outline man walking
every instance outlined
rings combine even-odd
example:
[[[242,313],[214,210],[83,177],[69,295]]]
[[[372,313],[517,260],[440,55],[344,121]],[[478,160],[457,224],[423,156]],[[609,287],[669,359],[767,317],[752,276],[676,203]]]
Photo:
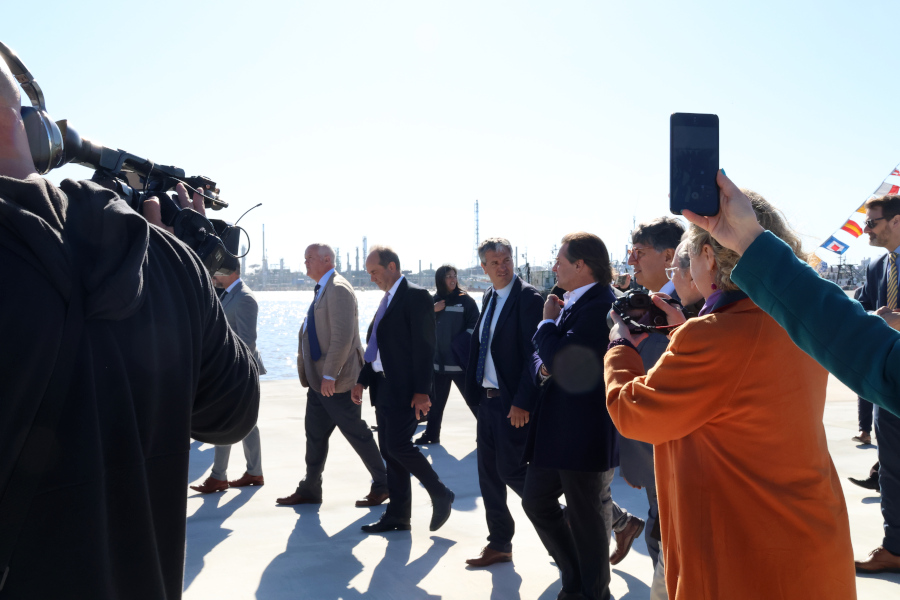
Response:
[[[352,391],[354,402],[361,402],[363,389],[369,387],[374,402],[380,450],[386,464],[388,489],[391,501],[379,521],[362,527],[363,531],[371,533],[410,529],[411,503],[410,473],[417,477],[431,497],[433,508],[430,530],[437,531],[449,517],[454,495],[441,481],[431,465],[411,440],[419,417],[427,414],[430,404],[429,396],[432,386],[435,333],[433,301],[427,290],[411,284],[401,275],[399,256],[387,246],[375,246],[366,259],[366,269],[372,281],[385,293],[367,333],[367,346],[364,357],[366,362]]]
[[[371,431],[361,416],[361,405],[350,397],[363,363],[363,353],[359,334],[357,300],[351,284],[334,269],[335,252],[328,244],[312,244],[305,250],[305,263],[308,276],[317,282],[312,303],[300,331],[297,364],[301,385],[308,388],[305,420],[307,473],[292,495],[275,500],[278,504],[289,505],[322,503],[322,476],[328,452],[330,434],[338,428],[364,463],[372,478],[369,494],[355,502],[357,507],[377,506],[389,498],[385,467]]]
[[[561,287],[567,290],[564,301],[551,294],[544,305],[543,316],[533,340],[538,360],[550,373],[535,408],[525,456],[529,461],[522,506],[561,572],[562,590],[559,598],[609,599],[610,574],[607,529],[601,495],[610,485],[618,461],[617,434],[605,406],[605,387],[602,374],[602,362],[608,343],[607,315],[615,298],[611,288],[611,268],[607,248],[600,238],[592,234],[581,232],[565,235],[554,267]],[[559,499],[564,493],[567,505],[564,513]]]
[[[479,556],[465,561],[472,567],[483,567],[512,560],[512,539],[516,526],[507,505],[507,485],[522,498],[527,467],[523,462],[524,449],[537,390],[533,373],[533,347],[531,339],[541,318],[543,301],[536,288],[514,275],[511,244],[504,238],[490,238],[480,244],[478,252],[482,267],[493,285],[484,295],[483,308],[472,337],[466,374],[466,401],[471,406],[477,406],[477,453],[479,481],[488,525],[488,544]]]
[[[213,278],[215,287],[222,291],[219,298],[227,320],[232,330],[248,347],[259,368],[259,374],[264,375],[266,371],[256,346],[257,332],[258,304],[251,288],[242,281],[239,261],[229,256],[228,261],[233,270],[230,275],[218,275]],[[232,445],[216,445],[214,451],[214,462],[210,476],[201,485],[191,485],[191,489],[203,494],[223,491],[231,487],[258,486],[264,485],[264,480],[261,462],[261,446],[259,429],[257,424],[242,441],[246,464],[246,471],[239,479],[231,481],[227,481],[227,469]],[[233,254],[237,254],[238,236],[233,236],[227,240],[230,246],[228,250]]]
[[[882,545],[871,552],[867,559],[855,562],[857,573],[900,572],[900,417],[876,405],[874,411],[874,429],[878,442],[878,481],[882,496],[881,507],[884,520],[884,536]],[[865,206],[866,212],[865,231],[869,236],[869,245],[888,249],[888,253],[869,264],[864,285],[858,300],[865,309],[870,311],[882,308],[893,310],[898,308],[898,273],[897,258],[900,253],[900,195],[887,195],[867,201]]]

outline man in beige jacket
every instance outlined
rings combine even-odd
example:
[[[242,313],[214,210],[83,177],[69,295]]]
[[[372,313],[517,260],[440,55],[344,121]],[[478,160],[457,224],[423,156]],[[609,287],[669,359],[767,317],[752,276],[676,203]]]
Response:
[[[314,298],[300,331],[297,364],[301,385],[308,388],[305,422],[307,474],[292,495],[276,499],[277,503],[289,505],[322,503],[322,475],[328,451],[328,439],[336,426],[360,457],[372,476],[370,493],[355,503],[359,507],[377,506],[388,499],[386,468],[372,433],[361,417],[361,404],[352,401],[350,390],[355,384],[364,362],[359,332],[357,300],[351,284],[334,270],[335,252],[327,244],[312,244],[305,250],[305,263],[308,276],[317,282]]]

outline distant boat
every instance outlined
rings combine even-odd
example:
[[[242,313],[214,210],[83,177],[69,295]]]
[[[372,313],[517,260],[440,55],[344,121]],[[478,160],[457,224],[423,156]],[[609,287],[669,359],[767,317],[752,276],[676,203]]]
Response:
[[[491,282],[486,276],[484,277],[471,277],[463,278],[460,282],[461,286],[468,291],[479,292],[483,292],[491,287]]]

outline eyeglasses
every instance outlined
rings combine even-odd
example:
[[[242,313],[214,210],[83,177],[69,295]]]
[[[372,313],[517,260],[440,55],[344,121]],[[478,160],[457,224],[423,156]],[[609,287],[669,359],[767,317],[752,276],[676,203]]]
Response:
[[[877,221],[884,219],[886,219],[886,217],[878,217],[880,218],[871,219],[867,219],[863,222],[867,228],[872,229],[874,228]]]
[[[673,280],[675,273],[675,272],[678,267],[668,267],[670,268],[665,268],[665,272],[668,280]]]

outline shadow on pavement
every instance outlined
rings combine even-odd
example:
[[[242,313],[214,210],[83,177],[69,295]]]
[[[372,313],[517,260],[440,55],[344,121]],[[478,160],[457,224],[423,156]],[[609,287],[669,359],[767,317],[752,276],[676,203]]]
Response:
[[[645,583],[636,577],[628,573],[618,569],[614,569],[611,571],[621,577],[626,583],[628,587],[628,593],[617,598],[617,600],[647,600],[650,596],[650,587]]]
[[[187,536],[185,566],[183,590],[186,591],[205,565],[205,556],[234,531],[220,525],[239,509],[245,505],[260,487],[245,487],[236,492],[231,491],[221,492],[203,495],[203,504],[194,514],[187,518],[187,527],[197,533]],[[198,522],[213,521],[218,522],[220,526],[214,529],[208,525],[198,527]],[[220,507],[219,502],[227,500],[226,504]]]

